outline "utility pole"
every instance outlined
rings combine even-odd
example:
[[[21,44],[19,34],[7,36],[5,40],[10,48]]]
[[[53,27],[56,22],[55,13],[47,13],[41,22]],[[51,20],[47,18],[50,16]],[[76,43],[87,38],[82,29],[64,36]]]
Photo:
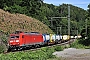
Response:
[[[68,4],[68,35],[70,35],[70,6]]]
[[[53,22],[51,17],[51,27],[53,27]]]
[[[51,21],[51,25],[53,28],[53,22],[54,20],[52,19],[58,18],[66,18],[67,20],[67,17],[51,17],[50,16],[51,20],[48,21]]]
[[[62,34],[61,31],[61,26],[59,27],[57,27],[57,34]],[[59,31],[61,32],[58,32]]]
[[[62,26],[60,26],[60,33],[62,36]]]
[[[53,27],[53,22],[54,20],[52,19],[62,18],[68,19],[66,18],[68,17],[51,17],[50,16],[51,20],[49,20],[51,23],[51,27]],[[57,28],[57,35],[59,30],[60,28],[60,35],[61,33],[61,27],[57,27],[56,30]]]
[[[87,18],[86,20],[86,37],[87,35]]]
[[[53,23],[52,19],[57,18],[66,18],[67,19],[68,18],[68,35],[70,35],[70,7],[68,3],[68,17],[55,17],[51,17],[51,20],[48,21],[51,21],[51,27],[53,27]],[[61,32],[61,26],[60,28],[60,34]],[[58,27],[57,30],[58,31]],[[58,34],[58,32],[56,33]]]
[[[59,27],[57,27],[57,33],[58,35],[58,31]]]
[[[51,16],[51,20],[49,20],[51,24],[50,28],[51,27],[53,27],[53,21]]]

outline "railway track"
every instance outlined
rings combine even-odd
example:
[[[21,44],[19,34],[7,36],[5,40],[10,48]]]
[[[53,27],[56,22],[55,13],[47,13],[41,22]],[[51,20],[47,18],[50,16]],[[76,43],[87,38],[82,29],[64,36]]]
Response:
[[[61,43],[51,45],[47,46],[42,46],[44,47],[48,47],[48,48],[56,46],[68,45],[75,41],[75,39],[70,39],[69,41]],[[31,51],[40,50],[42,48],[40,47],[36,48],[32,48],[28,49],[30,48],[26,49],[28,48],[21,50],[10,51],[13,53],[20,52],[22,51],[27,52],[31,50]],[[11,53],[9,52],[4,52],[4,54]]]

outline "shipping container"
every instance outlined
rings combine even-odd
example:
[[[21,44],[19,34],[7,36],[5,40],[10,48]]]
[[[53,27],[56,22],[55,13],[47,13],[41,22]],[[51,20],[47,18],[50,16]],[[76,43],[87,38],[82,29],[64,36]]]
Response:
[[[48,44],[50,41],[50,35],[48,34],[42,34],[43,36],[44,44]]]
[[[68,41],[70,38],[70,36],[68,35],[63,35],[62,37],[64,38],[62,40]]]
[[[50,40],[51,44],[53,41],[54,43],[56,39],[56,35],[54,34],[50,34]]]

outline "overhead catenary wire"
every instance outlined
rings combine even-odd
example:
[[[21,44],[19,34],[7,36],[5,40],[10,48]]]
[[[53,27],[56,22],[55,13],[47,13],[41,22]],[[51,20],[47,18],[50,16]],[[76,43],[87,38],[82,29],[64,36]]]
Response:
[[[51,27],[53,27],[53,22],[54,20],[52,19],[62,18],[68,19],[68,35],[70,35],[70,7],[68,3],[68,17],[51,17],[50,16],[51,20],[48,21],[51,21]],[[56,28],[58,29],[58,27]],[[61,28],[59,29],[61,30]],[[58,31],[60,30],[56,30]],[[60,32],[61,32],[62,31],[60,31]],[[58,32],[57,33],[58,35]]]

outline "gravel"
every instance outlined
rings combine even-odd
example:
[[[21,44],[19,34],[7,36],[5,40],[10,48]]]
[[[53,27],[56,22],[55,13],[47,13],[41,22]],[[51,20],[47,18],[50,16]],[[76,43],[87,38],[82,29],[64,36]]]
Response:
[[[65,49],[62,51],[55,52],[52,54],[57,56],[55,57],[60,57],[61,59],[62,60],[90,60],[90,49],[81,49],[71,48],[67,48],[69,49]]]

